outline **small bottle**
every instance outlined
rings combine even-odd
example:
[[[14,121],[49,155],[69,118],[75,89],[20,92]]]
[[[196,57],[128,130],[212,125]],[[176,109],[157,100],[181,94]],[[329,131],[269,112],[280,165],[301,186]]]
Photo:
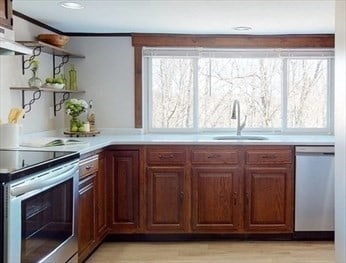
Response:
[[[90,132],[90,124],[88,121],[83,124],[84,130],[84,132]]]
[[[95,118],[96,120],[95,115],[93,108],[93,102],[91,99],[89,102],[89,109],[87,117],[87,119],[89,122],[90,128],[90,132],[92,132],[96,131]]]
[[[75,92],[78,88],[77,87],[77,73],[74,67],[74,65],[71,65],[71,69],[69,71],[69,86],[70,90],[75,90]]]

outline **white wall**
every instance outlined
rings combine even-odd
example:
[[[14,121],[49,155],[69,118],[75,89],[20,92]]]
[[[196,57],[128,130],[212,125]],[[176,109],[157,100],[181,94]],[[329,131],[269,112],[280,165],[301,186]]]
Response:
[[[346,19],[346,1],[336,1],[336,32],[335,36],[336,40],[335,67],[335,120],[336,151],[335,156],[336,167],[335,192],[335,212],[336,210],[335,219],[335,237],[336,259],[337,263],[346,263],[346,77],[346,27],[345,23]]]
[[[78,85],[80,89],[86,91],[84,97],[87,101],[91,99],[94,101],[94,108],[96,116],[96,126],[99,128],[134,128],[134,50],[131,43],[131,37],[72,37],[68,48],[72,50],[78,50],[78,52],[85,55],[86,59],[73,59],[73,63],[77,71]],[[67,67],[64,71],[68,71]]]
[[[94,101],[94,108],[96,115],[96,124],[98,128],[134,128],[134,50],[131,44],[131,37],[73,37],[65,48],[70,51],[85,55],[86,59],[71,59],[65,68],[64,74],[68,75],[70,64],[74,64],[77,71],[79,89],[87,91],[81,95],[73,95],[76,97]],[[27,86],[27,81],[31,76],[31,71],[27,70],[23,76],[21,69],[21,56],[0,56],[0,117],[2,122],[6,122],[9,110],[13,107],[21,107],[21,92],[10,90],[9,87],[16,86]],[[42,93],[42,97],[32,105],[32,111],[28,113],[23,121],[23,133],[60,129],[69,125],[63,109],[53,119],[49,115],[49,111],[53,104],[53,98],[51,93]],[[34,40],[39,33],[51,33],[20,18],[14,16],[14,28],[16,40]],[[40,62],[40,66],[38,74],[43,81],[53,74],[52,55],[42,53],[38,58]],[[26,92],[26,102],[32,98],[32,92]]]
[[[7,118],[9,111],[12,107],[21,107],[21,92],[10,90],[9,87],[16,86],[28,86],[27,81],[31,76],[31,71],[27,69],[25,75],[22,75],[21,56],[0,56],[0,117],[3,123],[7,122]],[[26,114],[25,118],[23,121],[23,132],[27,133],[54,129],[63,127],[64,112],[59,112],[58,116],[54,118],[49,118],[49,109],[53,104],[52,94],[48,93],[43,93],[41,99],[36,102],[32,105],[32,111]],[[14,16],[14,28],[16,40],[34,40],[36,35],[49,32],[22,19]],[[43,80],[47,77],[52,75],[53,70],[52,61],[52,56],[46,54],[42,54],[37,58],[40,62],[40,67],[37,75]],[[26,92],[26,102],[32,98],[32,92]],[[26,60],[29,56],[25,56]]]

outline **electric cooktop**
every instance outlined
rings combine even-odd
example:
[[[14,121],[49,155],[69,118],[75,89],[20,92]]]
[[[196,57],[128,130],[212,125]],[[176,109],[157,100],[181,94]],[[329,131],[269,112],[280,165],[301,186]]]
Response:
[[[80,157],[78,152],[71,152],[49,151],[38,151],[16,150],[0,150],[0,182],[4,183],[26,176],[31,174],[35,172],[42,171],[51,167],[74,160]]]

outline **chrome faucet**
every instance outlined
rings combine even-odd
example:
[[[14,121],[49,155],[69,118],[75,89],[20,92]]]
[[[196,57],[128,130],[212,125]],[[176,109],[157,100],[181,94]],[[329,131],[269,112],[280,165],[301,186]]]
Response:
[[[237,119],[236,135],[239,136],[241,135],[241,132],[244,127],[245,127],[246,123],[247,116],[245,115],[244,123],[240,124],[240,104],[238,100],[234,100],[233,105],[232,114],[231,119]]]

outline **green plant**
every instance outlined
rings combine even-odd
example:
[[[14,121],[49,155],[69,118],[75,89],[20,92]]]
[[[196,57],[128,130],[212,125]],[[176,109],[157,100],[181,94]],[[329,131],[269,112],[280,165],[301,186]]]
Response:
[[[71,99],[67,101],[66,102],[66,113],[71,116],[73,117],[77,117],[83,112],[85,112],[88,107],[88,105],[86,101],[85,100]]]

